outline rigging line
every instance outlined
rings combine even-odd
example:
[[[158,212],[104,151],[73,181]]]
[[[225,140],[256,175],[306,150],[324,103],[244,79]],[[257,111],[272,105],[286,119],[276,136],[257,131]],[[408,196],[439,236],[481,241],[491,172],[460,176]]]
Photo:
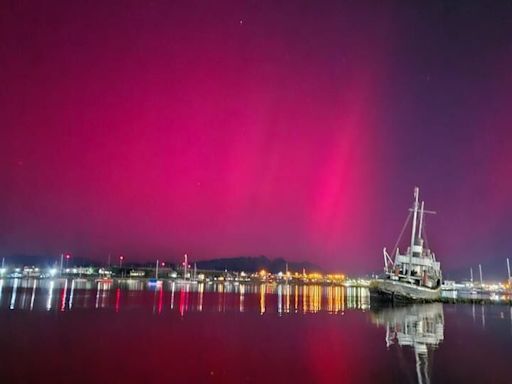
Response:
[[[399,236],[396,242],[392,252],[390,256],[393,257],[393,256],[396,252],[398,245],[408,224],[412,214],[410,211],[405,222],[403,226]]]
[[[426,248],[429,249],[430,249],[427,235],[426,228],[426,222],[425,220],[423,224],[423,228],[422,230],[425,242]]]

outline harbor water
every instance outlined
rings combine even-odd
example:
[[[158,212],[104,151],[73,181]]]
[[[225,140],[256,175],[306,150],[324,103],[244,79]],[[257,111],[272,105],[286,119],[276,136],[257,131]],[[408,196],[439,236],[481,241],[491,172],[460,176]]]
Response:
[[[366,288],[306,285],[184,283],[165,281],[157,285],[148,285],[146,281],[117,281],[105,283],[85,280],[58,279],[52,280],[9,279],[0,281],[0,383],[35,383],[46,381],[57,383],[150,383],[165,382],[188,383],[453,383],[511,383],[510,357],[512,353],[512,306],[497,304],[419,304],[407,306],[373,306]]]

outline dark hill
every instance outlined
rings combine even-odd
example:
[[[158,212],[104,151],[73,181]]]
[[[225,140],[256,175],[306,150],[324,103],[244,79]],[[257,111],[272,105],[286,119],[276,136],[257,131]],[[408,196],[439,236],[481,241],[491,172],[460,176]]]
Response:
[[[272,260],[264,256],[259,256],[257,257],[246,257],[224,258],[200,261],[197,262],[197,269],[214,270],[242,271],[249,272],[256,272],[262,269],[272,273],[285,272],[287,260],[280,258]],[[319,272],[323,271],[318,266],[308,262],[288,262],[288,269],[292,272],[302,272],[304,267],[308,272],[314,271]]]

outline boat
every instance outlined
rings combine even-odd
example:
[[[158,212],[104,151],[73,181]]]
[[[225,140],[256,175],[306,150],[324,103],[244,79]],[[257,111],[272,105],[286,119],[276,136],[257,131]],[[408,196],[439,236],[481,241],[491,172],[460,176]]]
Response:
[[[155,277],[153,278],[149,278],[148,281],[148,285],[151,286],[158,286],[162,285],[162,281],[158,279],[159,265],[159,260],[156,260]]]
[[[383,251],[384,259],[384,275],[371,281],[370,290],[371,299],[375,301],[434,301],[440,299],[441,293],[442,274],[440,264],[436,259],[435,255],[429,248],[424,239],[424,217],[426,213],[436,213],[424,210],[424,202],[419,203],[419,188],[415,186],[413,207],[409,211],[408,217],[393,251],[394,260],[384,247]],[[405,253],[401,255],[398,245],[405,230],[412,217],[412,227],[410,245]]]
[[[194,271],[192,276],[188,276],[191,274],[188,271],[189,267],[188,260],[188,256],[186,253],[184,256],[184,260],[182,264],[183,268],[183,274],[182,278],[178,278],[178,277],[172,279],[173,282],[177,284],[181,284],[185,285],[192,284],[197,284],[198,282],[196,277],[197,271],[196,263],[194,263]]]

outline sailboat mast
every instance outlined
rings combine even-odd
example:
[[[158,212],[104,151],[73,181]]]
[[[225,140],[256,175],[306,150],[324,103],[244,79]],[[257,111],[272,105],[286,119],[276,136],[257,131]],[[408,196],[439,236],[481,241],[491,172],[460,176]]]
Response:
[[[512,282],[512,278],[511,274],[510,265],[509,258],[507,258],[507,262],[508,278],[508,282],[510,283]]]
[[[470,271],[470,280],[472,284],[474,280],[473,275],[473,270],[471,266]]]
[[[481,264],[479,264],[480,281],[480,285],[483,285],[483,281],[482,270]]]
[[[159,265],[159,261],[157,258],[156,262],[155,277],[157,279],[158,279]]]
[[[183,277],[185,281],[186,279],[187,273],[188,261],[188,257],[186,253],[184,256],[184,275]]]
[[[414,191],[414,196],[415,200],[414,205],[412,228],[411,239],[411,243],[409,257],[408,276],[410,279],[412,267],[412,261],[413,251],[415,243],[416,233],[416,227],[418,210],[419,200],[419,188],[415,186]]]

